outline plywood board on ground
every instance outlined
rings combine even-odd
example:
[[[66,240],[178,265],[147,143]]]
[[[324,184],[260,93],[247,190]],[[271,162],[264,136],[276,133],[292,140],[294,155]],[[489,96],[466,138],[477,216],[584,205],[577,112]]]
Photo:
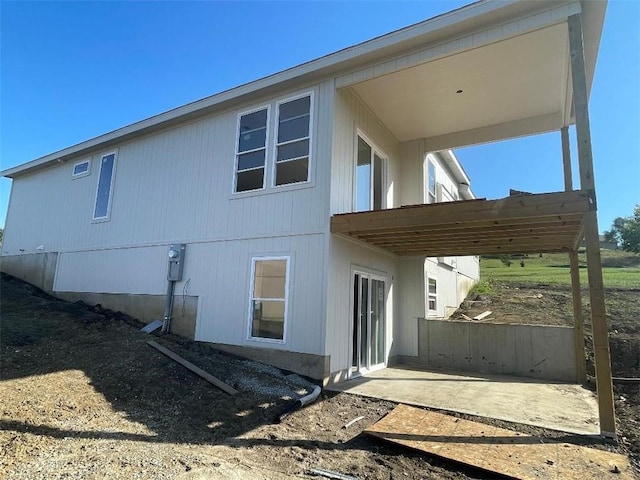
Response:
[[[574,478],[600,480],[607,478],[625,480],[634,478],[628,459],[623,455],[566,443],[545,443],[539,438],[492,426],[400,404],[385,417],[365,431],[370,435],[433,455],[518,479],[561,479]]]

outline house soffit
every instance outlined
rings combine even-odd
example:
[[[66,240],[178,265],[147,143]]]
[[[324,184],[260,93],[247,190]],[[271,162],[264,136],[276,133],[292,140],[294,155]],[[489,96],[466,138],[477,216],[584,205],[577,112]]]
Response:
[[[566,118],[569,72],[568,26],[563,22],[522,35],[469,50],[364,81],[351,87],[360,98],[389,129],[399,141],[448,136],[457,136],[452,145],[437,145],[446,148],[557,129],[563,126]],[[517,123],[519,127],[516,136],[511,126]],[[496,130],[493,126],[505,126]]]

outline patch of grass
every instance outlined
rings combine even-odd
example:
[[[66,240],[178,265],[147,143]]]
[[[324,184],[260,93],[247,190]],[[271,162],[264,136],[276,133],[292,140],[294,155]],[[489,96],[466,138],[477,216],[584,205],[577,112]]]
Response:
[[[490,277],[484,277],[479,280],[472,288],[469,293],[470,296],[481,294],[491,294],[495,293],[497,284],[494,278]]]
[[[515,261],[509,267],[496,258],[483,258],[480,263],[481,279],[486,280],[507,282],[561,284],[570,285],[570,271],[568,255],[564,254],[544,254],[540,256],[532,255]],[[605,287],[632,288],[640,288],[640,255],[619,251],[601,250],[603,278]],[[588,284],[588,275],[586,265],[586,254],[579,254],[581,284]],[[520,260],[525,264],[521,266]]]

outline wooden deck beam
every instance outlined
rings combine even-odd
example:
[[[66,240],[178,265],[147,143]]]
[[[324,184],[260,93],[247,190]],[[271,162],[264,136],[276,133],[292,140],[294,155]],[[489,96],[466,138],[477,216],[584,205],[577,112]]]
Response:
[[[481,222],[484,226],[539,222],[543,219],[563,220],[574,219],[589,210],[589,197],[583,192],[576,191],[508,197],[500,200],[486,200],[464,201],[411,206],[385,210],[334,215],[331,220],[331,233],[345,233],[362,232],[372,233],[377,230],[406,229],[449,225],[450,227],[463,225],[467,223]]]
[[[410,239],[423,236],[427,232],[430,239],[450,239],[452,236],[466,238],[468,237],[472,238],[477,236],[480,230],[484,236],[502,237],[511,235],[522,236],[544,234],[556,232],[577,232],[581,230],[582,221],[580,220],[565,222],[557,222],[539,223],[527,225],[501,225],[490,227],[475,227],[459,228],[455,227],[445,228],[434,228],[414,229],[410,231],[400,230],[393,230],[382,232],[376,231],[372,233],[366,232],[362,233],[358,232],[351,232],[351,236],[356,237],[361,240],[367,241],[370,239],[383,238],[387,236],[392,236],[395,238],[405,238]]]

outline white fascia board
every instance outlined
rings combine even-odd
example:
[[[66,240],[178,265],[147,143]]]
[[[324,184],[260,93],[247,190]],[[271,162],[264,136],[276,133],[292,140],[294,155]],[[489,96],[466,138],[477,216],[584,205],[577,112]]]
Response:
[[[460,163],[452,149],[437,151],[437,153],[455,179],[459,187],[461,193],[464,199],[473,199],[476,197],[470,188],[471,180]]]
[[[403,51],[414,49],[422,43],[457,37],[462,33],[477,29],[479,25],[516,17],[534,8],[537,3],[524,0],[482,0],[467,6],[322,57],[317,59],[266,77],[162,113],[15,167],[0,171],[0,176],[11,177],[39,168],[66,161],[73,156],[112,147],[118,142],[165,128],[178,123],[209,114],[225,107],[252,97],[268,94],[293,85],[324,78],[367,63],[373,63]],[[552,3],[565,4],[570,2],[558,1]]]

